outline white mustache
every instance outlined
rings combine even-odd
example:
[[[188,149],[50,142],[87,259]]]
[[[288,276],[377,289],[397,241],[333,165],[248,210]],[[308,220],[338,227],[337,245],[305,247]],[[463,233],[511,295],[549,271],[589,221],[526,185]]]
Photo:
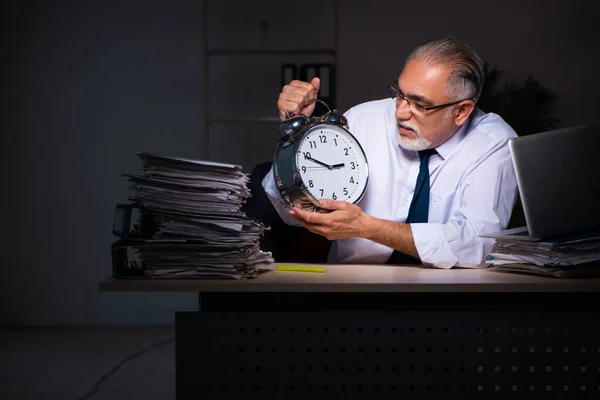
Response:
[[[405,121],[397,121],[398,125],[403,128],[412,130],[420,136],[420,134],[419,130],[416,126],[409,122]]]

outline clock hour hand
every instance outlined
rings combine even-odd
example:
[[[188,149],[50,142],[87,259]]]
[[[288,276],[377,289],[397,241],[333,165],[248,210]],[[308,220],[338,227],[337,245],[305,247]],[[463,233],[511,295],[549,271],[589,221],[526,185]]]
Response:
[[[338,163],[340,164],[335,164],[331,166],[331,169],[341,168],[345,166],[345,164],[343,163]]]
[[[331,170],[333,167],[321,161],[315,159],[309,156],[306,156],[306,158],[316,163],[326,167]]]

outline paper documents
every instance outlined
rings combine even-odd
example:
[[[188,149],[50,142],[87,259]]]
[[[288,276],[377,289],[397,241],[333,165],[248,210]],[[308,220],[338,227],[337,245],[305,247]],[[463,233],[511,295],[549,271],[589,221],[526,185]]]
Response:
[[[487,255],[485,261],[499,271],[521,272],[559,277],[572,277],[596,275],[600,275],[600,236],[595,236],[549,241],[537,241],[523,240],[516,236],[511,238],[509,237],[497,238],[491,253]]]
[[[270,252],[262,252],[259,247],[259,239],[265,228],[261,222],[248,219],[240,209],[251,193],[247,187],[248,178],[240,166],[228,164],[143,153],[137,153],[142,162],[142,173],[138,175],[123,174],[129,183],[130,202],[144,209],[145,221],[152,220],[152,232],[127,245],[137,254],[147,276],[158,278],[231,278],[238,279],[254,277],[273,262]]]

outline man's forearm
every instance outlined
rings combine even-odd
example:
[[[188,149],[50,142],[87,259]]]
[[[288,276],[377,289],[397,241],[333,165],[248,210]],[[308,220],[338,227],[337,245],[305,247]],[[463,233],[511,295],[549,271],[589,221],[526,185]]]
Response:
[[[367,227],[361,236],[367,239],[392,248],[415,257],[419,257],[414,241],[410,224],[388,221],[369,216]]]

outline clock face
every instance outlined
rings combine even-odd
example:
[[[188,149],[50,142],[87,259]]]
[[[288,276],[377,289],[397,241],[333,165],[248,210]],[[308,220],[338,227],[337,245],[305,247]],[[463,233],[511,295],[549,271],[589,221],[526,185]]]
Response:
[[[321,124],[311,128],[303,137],[296,154],[296,165],[305,186],[312,196],[317,199],[325,198],[356,203],[362,196],[365,190],[368,178],[368,167],[366,157],[362,148],[355,138],[345,130],[338,126]]]

